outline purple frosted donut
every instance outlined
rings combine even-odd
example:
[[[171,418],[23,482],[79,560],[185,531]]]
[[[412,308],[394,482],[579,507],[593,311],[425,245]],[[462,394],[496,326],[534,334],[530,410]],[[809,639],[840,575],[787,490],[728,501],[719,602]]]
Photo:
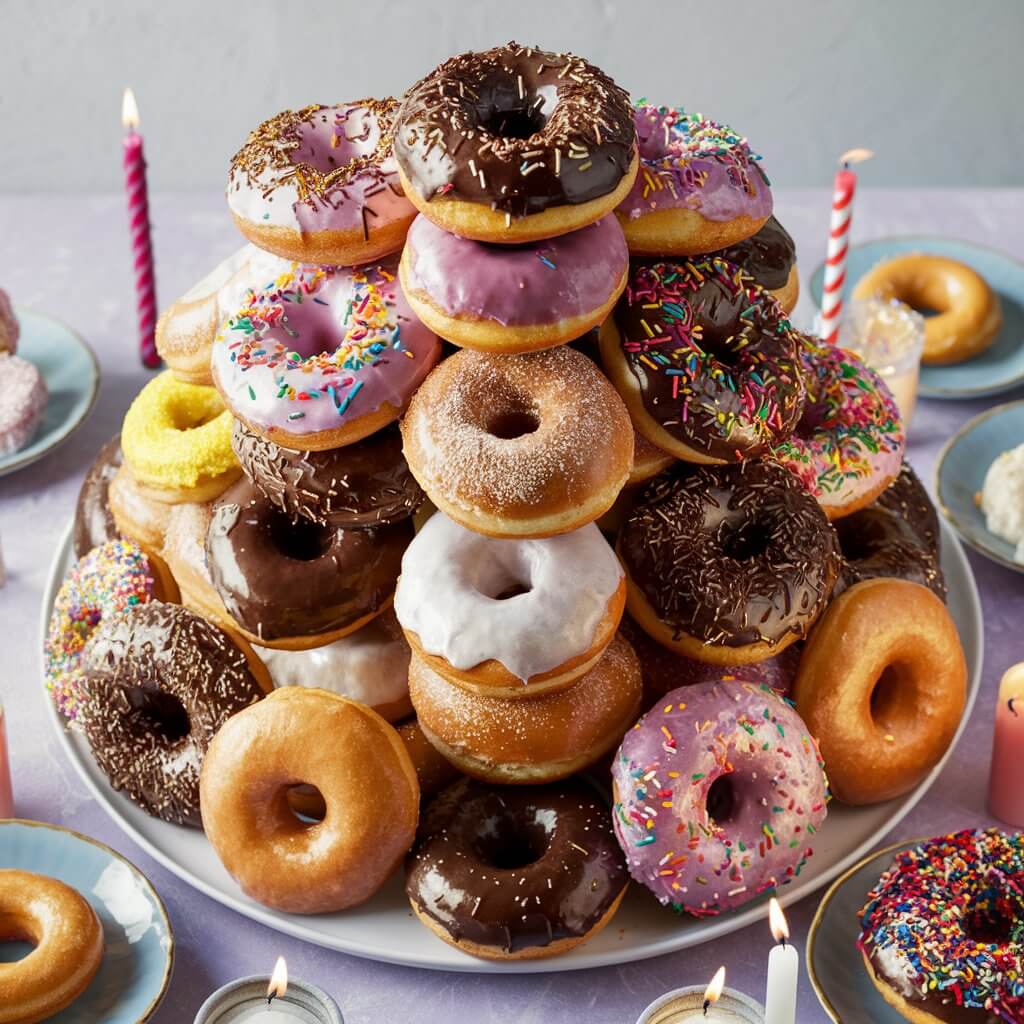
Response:
[[[499,245],[470,240],[451,234],[420,215],[410,228],[400,267],[402,287],[414,311],[436,333],[458,344],[488,351],[521,351],[549,347],[577,338],[603,320],[624,288],[628,270],[628,252],[623,231],[612,214],[578,230],[549,239],[515,245]]]
[[[614,826],[633,878],[647,886],[661,902],[697,916],[713,916],[737,907],[797,876],[812,852],[810,841],[826,816],[826,782],[816,743],[795,711],[771,688],[737,680],[720,680],[672,690],[627,733],[613,762]]]

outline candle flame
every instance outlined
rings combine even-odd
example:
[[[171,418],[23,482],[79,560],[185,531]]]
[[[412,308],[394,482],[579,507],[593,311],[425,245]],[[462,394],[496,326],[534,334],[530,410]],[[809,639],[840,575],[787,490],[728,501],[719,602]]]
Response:
[[[708,1007],[719,1000],[724,988],[726,973],[726,968],[722,965],[715,974],[705,991],[704,998],[704,1009],[706,1013]]]
[[[131,88],[126,88],[123,95],[122,112],[122,122],[125,129],[129,131],[137,131],[139,124],[139,113],[137,103],[133,92]]]
[[[776,942],[785,942],[789,937],[790,933],[787,921],[780,905],[777,899],[773,897],[770,901],[769,906],[769,919],[771,932]]]
[[[267,993],[268,1002],[274,998],[284,996],[287,990],[288,980],[287,965],[283,956],[279,956],[277,960],[268,986]]]
[[[864,148],[854,148],[845,152],[840,158],[839,163],[843,166],[860,163],[871,159],[875,155],[872,150]]]

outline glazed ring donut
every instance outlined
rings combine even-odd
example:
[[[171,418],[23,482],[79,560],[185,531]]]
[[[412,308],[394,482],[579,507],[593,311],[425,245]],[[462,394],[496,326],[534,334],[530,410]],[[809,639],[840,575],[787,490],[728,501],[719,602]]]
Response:
[[[450,58],[407,91],[395,120],[394,150],[404,191],[423,214],[443,229],[461,237],[501,243],[519,243],[566,234],[609,214],[629,191],[637,171],[635,132],[628,95],[600,70],[575,55],[553,53],[514,44]]]
[[[410,695],[423,733],[444,757],[466,774],[498,784],[543,783],[565,778],[591,765],[615,747],[639,714],[642,688],[639,665],[628,642],[616,636],[594,668],[566,689],[529,699],[480,696],[442,678],[414,654],[410,666]]]
[[[110,507],[109,494],[110,484],[123,462],[119,434],[103,445],[87,473],[80,488],[77,502],[74,529],[74,548],[76,557],[81,558],[91,549],[120,536]]]
[[[337,106],[310,105],[297,111],[285,111],[259,125],[232,160],[227,190],[228,204],[238,229],[255,245],[281,257],[311,264],[348,266],[370,262],[400,249],[416,209],[403,195],[391,149],[391,126],[397,103],[393,98],[360,100]]]
[[[616,211],[622,223],[632,254],[666,257],[708,253],[736,243],[758,232],[774,208],[769,184],[747,142],[727,126],[681,109],[643,104],[634,110],[640,168],[632,187]]]
[[[566,235],[518,246],[497,246],[458,237],[440,228],[421,214],[411,227],[399,266],[402,285],[411,306],[429,328],[447,340],[466,348],[501,353],[516,353],[548,348],[574,340],[604,321],[626,284],[629,255],[621,228],[612,214]]]
[[[772,295],[788,315],[796,307],[799,297],[799,276],[796,262],[795,243],[790,235],[775,217],[771,215],[758,233],[709,255],[737,265]]]
[[[731,466],[705,466],[687,473],[669,472],[649,483],[619,534],[618,549],[627,577],[627,607],[631,616],[654,640],[691,658],[715,664],[741,665],[766,659],[804,637],[826,604],[840,567],[837,537],[816,502],[785,469],[768,462],[748,460]]]
[[[567,346],[518,356],[505,356],[462,350],[444,361],[416,393],[402,422],[404,449],[411,471],[437,508],[472,531],[498,537],[543,537],[574,530],[600,517],[612,504],[630,474],[633,456],[632,431],[628,413],[612,386],[588,358]]]
[[[331,912],[358,905],[374,894],[399,864],[415,838],[420,796],[416,773],[404,743],[395,730],[366,706],[322,690],[291,687],[279,690],[228,720],[214,739],[203,762],[201,804],[205,832],[227,870],[249,897],[264,905],[290,913]],[[298,783],[316,786],[327,806],[324,821],[312,825],[298,820],[288,804],[288,791]]]
[[[818,736],[834,796],[845,803],[860,805],[881,802],[908,792],[921,781],[942,758],[953,739],[966,703],[966,663],[955,625],[943,603],[925,587],[902,580],[874,579],[855,584],[836,599],[816,626],[802,656],[793,692],[797,708],[813,735]]]
[[[956,260],[925,253],[911,253],[879,263],[858,282],[853,293],[855,299],[875,297],[885,300],[897,300],[915,308],[935,310],[937,315],[926,317],[923,364],[942,365],[962,362],[977,356],[991,345],[1002,326],[1003,318],[999,299],[985,280],[972,268]]]
[[[567,687],[595,665],[615,634],[625,604],[625,582],[614,552],[593,524],[560,536],[536,540],[492,539],[468,530],[438,512],[422,528],[405,552],[394,607],[411,647],[425,664],[448,680],[479,694],[506,698],[529,697]]]
[[[215,389],[183,382],[169,370],[151,379],[134,399],[125,416],[122,429],[122,446],[125,463],[131,468],[138,486],[149,498],[168,503],[210,501],[220,494],[242,473],[230,445],[232,417]]]
[[[0,942],[29,942],[35,949],[20,961],[0,964],[0,1024],[35,1024],[50,1018],[75,1001],[85,991],[101,965],[104,951],[104,936],[102,926],[92,906],[78,891],[54,878],[26,871],[3,868],[0,872]]]
[[[614,915],[628,886],[628,876],[612,832],[608,809],[584,781],[573,781],[551,787],[522,788],[512,791],[466,780],[441,793],[425,810],[417,844],[406,861],[406,892],[417,918],[444,941],[470,955],[492,960],[538,959],[563,954],[598,933]]]
[[[657,447],[687,461],[705,463],[733,462],[763,454],[793,432],[803,407],[804,387],[799,366],[800,338],[770,295],[739,267],[710,256],[684,262],[635,264],[625,293],[601,330],[600,342],[603,367],[628,406],[635,426]]]

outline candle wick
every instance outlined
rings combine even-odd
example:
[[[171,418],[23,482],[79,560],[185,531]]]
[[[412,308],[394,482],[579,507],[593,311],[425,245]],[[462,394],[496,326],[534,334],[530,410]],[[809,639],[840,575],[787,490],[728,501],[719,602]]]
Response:
[[[1017,698],[1010,698],[1007,702],[1008,710],[1016,717],[1020,717],[1019,714],[1014,707],[1014,703]]]
[[[267,994],[267,1002],[268,1006],[270,1006],[276,994],[275,990]]]
[[[707,1017],[708,1010],[711,1002],[709,999],[705,999],[703,1005],[703,1015]]]

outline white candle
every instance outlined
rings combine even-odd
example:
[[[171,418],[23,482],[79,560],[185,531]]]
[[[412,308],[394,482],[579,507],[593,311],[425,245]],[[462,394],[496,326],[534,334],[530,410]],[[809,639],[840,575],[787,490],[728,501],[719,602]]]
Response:
[[[769,917],[772,934],[778,944],[771,951],[769,956],[765,1005],[765,1024],[795,1024],[799,969],[799,956],[795,947],[787,942],[789,931],[785,917],[777,900],[773,897],[770,902]]]
[[[645,1009],[636,1024],[764,1024],[763,1008],[744,994],[724,988],[725,968],[721,967],[705,990],[693,987],[668,992]]]

